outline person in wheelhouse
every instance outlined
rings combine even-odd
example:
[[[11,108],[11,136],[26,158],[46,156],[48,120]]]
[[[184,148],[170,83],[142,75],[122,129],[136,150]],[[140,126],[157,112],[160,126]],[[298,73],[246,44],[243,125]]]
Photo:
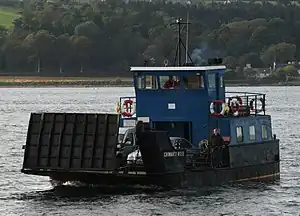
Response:
[[[163,88],[165,89],[176,88],[180,86],[180,84],[179,80],[176,79],[175,81],[173,76],[169,76],[169,79],[164,83]]]

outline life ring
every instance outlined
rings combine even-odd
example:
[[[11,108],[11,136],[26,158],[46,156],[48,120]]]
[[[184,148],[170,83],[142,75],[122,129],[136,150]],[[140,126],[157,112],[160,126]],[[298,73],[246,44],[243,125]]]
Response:
[[[233,115],[236,116],[239,114],[240,107],[242,106],[243,102],[241,98],[237,96],[238,97],[229,98],[228,103],[231,109]]]
[[[216,101],[212,101],[210,105],[210,111],[211,115],[216,116],[221,116],[225,114],[225,103],[223,101],[219,100],[214,100]],[[220,104],[222,105],[222,109],[221,112],[217,113],[219,112],[215,112],[214,105],[216,104]]]
[[[265,110],[265,100],[262,98],[258,99],[258,100],[257,99],[253,99],[251,100],[249,106],[250,104],[250,109],[251,111],[255,111],[254,103],[255,101],[259,101],[261,102],[261,108],[256,110],[256,111],[260,112]]]
[[[130,117],[135,114],[135,108],[134,101],[129,99],[126,100],[125,99],[122,105],[121,112],[122,116],[126,117]]]

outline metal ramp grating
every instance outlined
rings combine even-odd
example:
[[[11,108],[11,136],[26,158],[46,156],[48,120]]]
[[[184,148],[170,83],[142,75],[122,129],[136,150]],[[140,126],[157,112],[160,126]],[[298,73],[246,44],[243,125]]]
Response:
[[[116,145],[119,121],[119,115],[115,114],[72,113],[32,113],[30,118],[23,164],[23,169],[39,170],[41,169],[83,171],[110,170],[115,169],[115,157]]]

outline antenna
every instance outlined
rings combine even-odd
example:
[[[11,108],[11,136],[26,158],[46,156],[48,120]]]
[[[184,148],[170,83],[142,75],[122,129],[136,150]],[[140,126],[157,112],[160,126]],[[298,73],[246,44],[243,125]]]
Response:
[[[189,27],[188,29],[189,25],[187,24],[186,37],[186,54],[185,63],[188,63],[188,55],[189,41],[187,40],[189,40],[188,36],[189,38]],[[189,12],[187,12],[187,23],[190,23],[189,22]]]
[[[181,63],[181,47],[182,45],[184,49],[192,64],[193,62],[189,54],[188,53],[186,48],[181,38],[181,26],[183,25],[187,25],[191,23],[186,22],[182,22],[182,19],[180,18],[178,18],[175,23],[171,23],[171,25],[176,25],[177,23],[178,27],[178,43],[176,49],[176,54],[174,60],[174,65],[176,65],[176,61],[178,57],[178,66],[179,66],[183,65]]]

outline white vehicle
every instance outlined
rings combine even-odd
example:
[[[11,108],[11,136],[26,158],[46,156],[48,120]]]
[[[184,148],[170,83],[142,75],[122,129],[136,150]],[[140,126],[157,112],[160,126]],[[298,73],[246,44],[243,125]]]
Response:
[[[141,165],[143,164],[142,157],[141,153],[139,149],[138,149],[134,151],[127,156],[127,164],[137,164]]]

